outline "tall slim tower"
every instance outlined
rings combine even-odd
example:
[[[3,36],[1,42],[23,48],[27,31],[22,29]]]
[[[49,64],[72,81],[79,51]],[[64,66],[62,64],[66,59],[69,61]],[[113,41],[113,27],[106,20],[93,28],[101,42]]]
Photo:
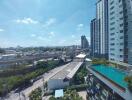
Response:
[[[94,47],[92,52],[100,57],[108,58],[108,0],[99,0],[96,4],[96,19],[95,19],[91,21],[91,36],[92,42],[91,40],[91,45],[94,45],[91,47]]]
[[[92,20],[91,23],[90,28],[91,32],[90,30],[91,36],[90,34],[91,40],[91,56],[93,57],[97,57],[100,53],[100,52],[99,48],[100,50],[99,45],[99,38],[100,40],[99,35],[97,31],[97,29],[96,18]]]
[[[81,36],[81,48],[84,49],[88,49],[89,45],[88,41],[86,37],[87,36],[82,35],[84,36]]]

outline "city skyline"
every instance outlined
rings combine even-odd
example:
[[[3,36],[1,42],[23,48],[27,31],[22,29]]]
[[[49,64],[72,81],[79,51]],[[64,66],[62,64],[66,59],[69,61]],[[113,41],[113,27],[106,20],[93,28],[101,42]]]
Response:
[[[89,24],[92,18],[95,17],[95,7],[96,0],[88,0],[90,1],[84,0],[85,1],[79,0],[55,0],[57,1],[49,0],[27,0],[29,1],[23,0],[18,0],[20,1],[14,0],[1,0],[0,3],[0,13],[1,11],[0,19],[1,23],[0,24],[0,47],[14,47],[18,45],[26,47],[31,46],[57,46],[80,45],[81,41],[80,40],[81,35],[86,35],[86,36],[89,42],[90,40],[90,26]],[[88,9],[91,8],[93,9]]]

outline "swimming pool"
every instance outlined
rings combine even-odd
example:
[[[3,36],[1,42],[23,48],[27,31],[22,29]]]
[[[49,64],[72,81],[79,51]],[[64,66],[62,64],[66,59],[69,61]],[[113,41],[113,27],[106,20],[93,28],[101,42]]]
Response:
[[[127,84],[124,80],[124,79],[127,74],[128,73],[126,73],[115,68],[110,66],[100,65],[93,65],[92,68],[103,75],[109,79],[113,81],[119,85],[125,88],[127,87]]]

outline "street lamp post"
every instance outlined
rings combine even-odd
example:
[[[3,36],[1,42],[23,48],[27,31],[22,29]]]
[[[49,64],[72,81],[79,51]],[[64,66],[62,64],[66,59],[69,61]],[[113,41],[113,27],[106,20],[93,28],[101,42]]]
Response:
[[[45,90],[44,92],[45,87],[44,80],[44,75],[42,81],[43,81],[42,92],[42,99],[44,94]]]
[[[20,98],[21,93],[19,91],[19,100],[21,100],[21,96]]]

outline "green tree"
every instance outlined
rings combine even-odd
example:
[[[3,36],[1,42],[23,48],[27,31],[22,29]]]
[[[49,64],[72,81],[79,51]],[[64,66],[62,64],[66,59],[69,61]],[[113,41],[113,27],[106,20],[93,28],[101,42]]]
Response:
[[[132,90],[132,76],[127,76],[127,78],[126,76],[124,80],[128,83],[128,87],[131,92]]]
[[[33,90],[29,96],[29,100],[42,100],[42,92],[41,88],[38,88],[34,90],[34,92]]]
[[[84,84],[85,81],[84,78],[87,74],[87,70],[85,66],[83,66],[76,74],[74,78],[74,83],[77,84]]]
[[[48,99],[51,100],[55,100],[57,99],[53,96],[52,96]]]

